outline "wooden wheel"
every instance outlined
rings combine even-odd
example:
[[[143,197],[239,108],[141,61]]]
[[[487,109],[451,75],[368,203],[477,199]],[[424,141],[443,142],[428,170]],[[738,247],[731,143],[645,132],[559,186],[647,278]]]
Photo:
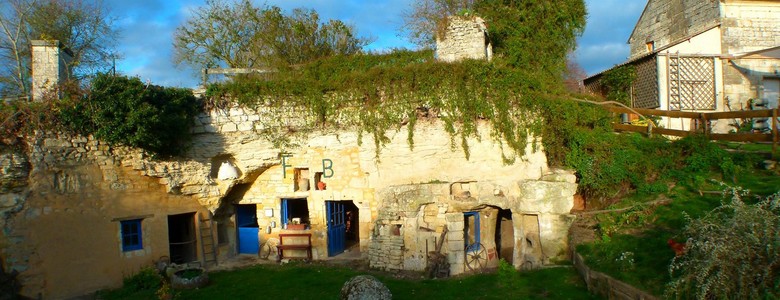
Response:
[[[470,245],[465,248],[465,263],[469,270],[476,271],[480,271],[486,266],[487,260],[487,252],[485,247],[480,243],[477,243]]]

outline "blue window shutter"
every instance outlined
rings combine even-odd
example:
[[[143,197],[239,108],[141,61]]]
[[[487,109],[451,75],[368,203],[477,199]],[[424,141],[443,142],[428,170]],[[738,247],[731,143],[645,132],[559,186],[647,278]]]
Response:
[[[281,204],[281,220],[282,224],[287,224],[288,220],[288,214],[287,203],[287,199],[282,199]]]
[[[120,232],[122,243],[122,251],[130,251],[139,250],[143,249],[142,236],[142,228],[141,223],[142,219],[135,219],[133,220],[126,220],[120,222]]]

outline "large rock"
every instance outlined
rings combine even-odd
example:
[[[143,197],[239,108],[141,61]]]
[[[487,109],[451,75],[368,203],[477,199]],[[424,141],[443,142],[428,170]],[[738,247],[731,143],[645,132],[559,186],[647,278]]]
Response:
[[[341,300],[387,300],[392,299],[392,295],[389,289],[375,277],[368,275],[360,275],[352,278],[344,284],[341,290]]]

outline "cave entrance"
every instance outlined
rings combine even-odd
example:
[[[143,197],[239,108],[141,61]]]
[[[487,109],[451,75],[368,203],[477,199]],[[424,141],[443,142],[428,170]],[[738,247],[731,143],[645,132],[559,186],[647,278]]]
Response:
[[[515,241],[514,234],[514,227],[511,210],[505,209],[499,209],[498,216],[496,220],[495,240],[499,258],[504,260],[510,264],[513,264],[514,250]]]

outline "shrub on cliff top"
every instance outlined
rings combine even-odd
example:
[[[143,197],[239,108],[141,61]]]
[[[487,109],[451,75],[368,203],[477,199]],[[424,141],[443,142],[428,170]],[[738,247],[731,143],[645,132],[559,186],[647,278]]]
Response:
[[[155,154],[166,156],[179,154],[185,149],[190,137],[190,127],[196,114],[200,111],[200,104],[188,89],[164,87],[143,83],[139,78],[104,74],[98,74],[92,81],[89,95],[72,101],[61,113],[61,119],[64,124],[82,134],[93,134],[97,138],[111,143],[143,148]]]

